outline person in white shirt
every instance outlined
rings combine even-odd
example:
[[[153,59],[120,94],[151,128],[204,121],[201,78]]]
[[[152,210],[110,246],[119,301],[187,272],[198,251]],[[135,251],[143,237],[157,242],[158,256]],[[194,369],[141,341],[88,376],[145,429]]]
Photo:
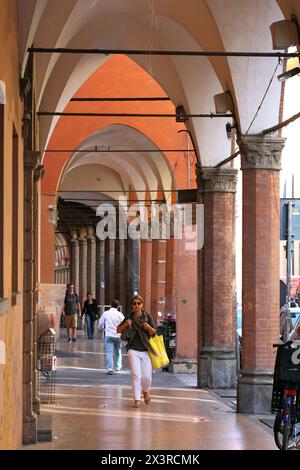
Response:
[[[121,338],[121,334],[117,333],[117,326],[124,320],[124,316],[118,309],[119,305],[119,301],[115,299],[112,303],[110,309],[104,312],[99,321],[98,325],[98,329],[101,330],[105,329],[105,341],[106,361],[107,373],[112,376],[113,372],[113,363],[117,372],[122,369],[122,358],[121,349],[122,343]]]

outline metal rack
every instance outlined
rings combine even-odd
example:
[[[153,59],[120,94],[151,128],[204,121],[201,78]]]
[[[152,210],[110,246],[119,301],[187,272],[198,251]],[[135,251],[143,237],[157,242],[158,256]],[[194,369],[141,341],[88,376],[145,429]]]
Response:
[[[38,337],[37,348],[37,369],[39,373],[38,376],[38,386],[40,402],[43,404],[50,404],[55,402],[55,387],[56,371],[57,359],[55,353],[55,329],[49,328]]]

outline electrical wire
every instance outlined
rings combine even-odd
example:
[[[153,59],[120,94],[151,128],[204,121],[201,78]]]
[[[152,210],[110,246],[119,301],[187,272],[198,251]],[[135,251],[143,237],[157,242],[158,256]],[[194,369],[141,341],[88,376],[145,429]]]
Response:
[[[260,110],[267,95],[274,78],[275,75],[280,64],[282,63],[280,57],[273,73],[266,90],[261,101],[253,118],[247,130],[245,135],[247,135],[249,132],[253,124],[257,117]]]

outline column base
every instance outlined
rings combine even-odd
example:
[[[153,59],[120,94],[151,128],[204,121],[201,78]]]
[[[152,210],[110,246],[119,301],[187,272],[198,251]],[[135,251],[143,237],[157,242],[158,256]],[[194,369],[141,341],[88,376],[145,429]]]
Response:
[[[207,347],[202,349],[200,357],[200,365],[199,370],[200,374],[199,379],[199,387],[218,388],[236,388],[236,376],[237,370],[235,350],[225,348]]]
[[[172,361],[169,368],[169,372],[171,372],[175,374],[190,374],[197,373],[197,361],[192,359],[187,359],[181,358],[183,359],[178,359],[172,360]]]
[[[37,431],[37,438],[38,442],[51,442],[53,438],[53,426],[52,422],[53,420],[52,415],[46,414],[47,415],[42,415],[38,416]]]
[[[273,381],[273,370],[267,369],[246,369],[240,371],[241,376],[238,380],[237,389],[237,413],[258,414],[270,414],[271,410],[271,404]]]
[[[33,412],[38,415],[40,414],[40,402],[38,400],[34,400],[36,401],[33,401],[32,408],[33,406]]]
[[[37,419],[35,415],[31,415],[33,416],[27,416],[23,418],[23,444],[27,445],[31,444],[35,444],[37,441]]]

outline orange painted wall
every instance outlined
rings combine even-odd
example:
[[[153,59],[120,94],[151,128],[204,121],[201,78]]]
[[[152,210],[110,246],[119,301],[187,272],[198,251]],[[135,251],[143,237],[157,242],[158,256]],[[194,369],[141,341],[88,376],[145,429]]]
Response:
[[[132,127],[143,133],[161,149],[187,149],[187,132],[177,133],[186,127],[181,123],[176,123],[174,118],[130,118],[88,117],[61,117],[54,130],[47,149],[75,149],[91,134],[104,127],[114,124],[124,124]],[[111,58],[91,76],[75,95],[77,97],[153,97],[166,96],[161,88],[145,71],[126,56],[120,55]],[[66,153],[46,153],[44,159],[45,175],[41,184],[42,197],[41,220],[41,282],[52,282],[53,276],[53,260],[51,252],[54,238],[54,226],[48,223],[47,209],[48,200],[54,200],[63,168],[71,155]],[[85,103],[75,102],[69,103],[65,110],[67,112],[76,111],[80,112],[135,113],[175,113],[174,104],[168,102],[127,102],[117,103],[111,102]],[[176,177],[178,188],[187,188],[187,168],[186,159],[183,152],[164,154],[174,172]],[[195,174],[191,164],[191,187],[196,187]],[[191,151],[191,163],[195,154]]]
[[[1,353],[0,362],[0,449],[16,449],[21,445],[22,437],[22,409],[23,393],[22,384],[23,380],[22,371],[23,325],[23,309],[22,294],[17,297],[16,304],[12,307],[13,298],[12,293],[12,269],[19,269],[18,291],[22,293],[23,289],[23,206],[24,202],[23,191],[23,161],[21,129],[22,123],[22,104],[19,97],[19,77],[17,39],[17,0],[1,0],[0,29],[0,42],[2,46],[0,57],[0,80],[6,82],[6,102],[4,106],[4,142],[0,144],[4,146],[4,170],[3,187],[0,183],[0,194],[4,202],[4,220],[0,220],[3,230],[3,244],[0,248],[3,252],[4,266],[0,266],[3,271],[4,283],[4,290],[3,295],[5,302],[0,297],[0,338],[1,344],[5,351],[5,359]],[[12,229],[18,230],[13,226],[12,215],[12,191],[13,187],[12,174],[12,142],[13,124],[18,135],[19,161],[19,198],[18,217],[19,221],[18,234],[19,254],[18,259],[12,259]]]
[[[46,283],[54,283],[54,254],[55,232],[55,225],[48,220],[48,206],[56,206],[56,195],[50,194],[41,194],[41,218],[42,222],[40,228],[41,238],[42,242],[41,249],[42,257],[42,261],[40,265],[40,272],[41,282]]]
[[[118,118],[102,117],[61,117],[56,125],[47,149],[73,149],[80,145],[87,137],[100,129],[113,124],[122,124],[130,126],[145,134],[150,139],[161,149],[187,148],[187,133],[176,133],[182,129],[186,129],[182,123],[176,123],[174,118],[150,118],[122,117]],[[75,95],[77,97],[161,97],[166,96],[161,88],[142,68],[138,66],[126,56],[120,55],[111,58],[91,76]],[[141,113],[175,113],[174,105],[170,102],[98,102],[92,103],[72,102],[67,105],[65,112]],[[45,154],[44,163],[46,172],[42,182],[42,192],[55,193],[63,166],[71,155],[65,154]],[[174,170],[179,188],[187,188],[187,179],[186,160],[182,152],[173,154],[166,154],[166,158]],[[194,171],[191,171],[192,187],[196,187]]]
[[[159,149],[187,149],[188,133],[177,131],[185,129],[184,123],[176,123],[175,118],[99,117],[62,117],[58,120],[47,149],[75,149],[92,134],[107,126],[114,124],[123,124],[132,127],[147,136]],[[111,58],[91,76],[75,95],[77,97],[160,97],[166,96],[161,88],[146,72],[127,57],[120,55]],[[177,293],[179,304],[182,297],[190,296],[188,305],[180,304],[178,313],[179,328],[189,319],[188,333],[189,342],[185,342],[186,331],[181,331],[179,342],[179,357],[196,358],[196,348],[197,276],[191,277],[191,273],[197,273],[197,258],[195,253],[193,258],[190,253],[177,258],[174,256],[173,270],[180,264],[185,276],[178,285],[179,289]],[[50,282],[53,270],[53,261],[50,255],[52,235],[49,234],[47,218],[47,202],[49,197],[54,197],[59,185],[60,176],[65,165],[71,155],[66,153],[46,153],[44,159],[45,175],[42,181],[42,224],[43,230],[42,235],[41,282]],[[176,298],[174,285],[176,276],[170,265],[166,271],[166,265],[158,265],[162,272],[146,272],[149,261],[149,253],[142,253],[141,265],[141,294],[145,296],[145,303],[155,316],[158,308],[157,299],[165,296],[167,292],[170,297]],[[150,113],[175,114],[175,106],[169,101],[164,102],[70,102],[65,109],[66,112],[124,113]],[[182,151],[177,153],[165,153],[165,157],[174,172],[178,189],[187,188],[187,164],[186,157]],[[194,153],[191,151],[191,187],[196,188],[196,182],[194,168]],[[158,280],[166,279],[167,285],[157,284]],[[153,247],[155,243],[151,247],[152,257],[154,254]]]

